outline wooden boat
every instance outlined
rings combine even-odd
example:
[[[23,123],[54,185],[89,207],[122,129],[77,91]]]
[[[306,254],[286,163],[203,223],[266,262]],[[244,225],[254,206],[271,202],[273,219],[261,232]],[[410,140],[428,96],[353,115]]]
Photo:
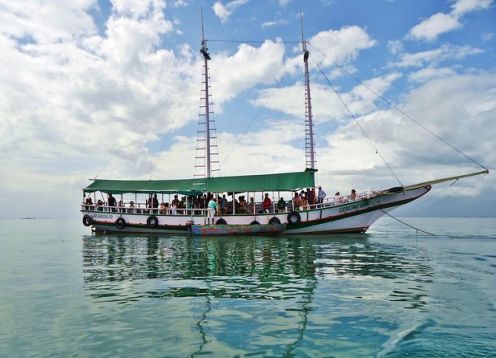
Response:
[[[292,201],[279,205],[274,204],[282,197],[291,198],[295,192],[305,190],[310,193],[315,190],[315,156],[308,60],[309,53],[302,37],[305,78],[306,169],[300,172],[221,177],[212,175],[212,136],[209,87],[208,62],[211,59],[203,36],[201,51],[204,61],[204,87],[203,91],[204,125],[204,177],[189,179],[167,180],[110,180],[94,179],[92,183],[83,189],[83,202],[81,206],[84,226],[93,226],[95,231],[108,232],[209,235],[268,234],[302,234],[363,233],[378,219],[393,209],[417,199],[431,190],[431,185],[475,175],[487,174],[488,170],[484,166],[482,171],[409,185],[345,196],[336,196],[319,201],[315,199],[300,207]],[[208,225],[206,204],[211,197],[220,198],[227,195],[232,197],[231,201],[214,219],[215,225]],[[249,207],[236,204],[236,196],[242,194],[254,201]],[[121,205],[116,205],[115,200],[105,200],[104,195],[119,195]],[[158,202],[158,196],[169,205],[162,208],[149,204],[154,201]],[[262,207],[263,197],[271,197],[271,207]],[[178,199],[171,200],[171,195],[185,198],[180,206]],[[92,200],[85,199],[88,194],[93,195]],[[99,204],[99,194],[103,199]]]

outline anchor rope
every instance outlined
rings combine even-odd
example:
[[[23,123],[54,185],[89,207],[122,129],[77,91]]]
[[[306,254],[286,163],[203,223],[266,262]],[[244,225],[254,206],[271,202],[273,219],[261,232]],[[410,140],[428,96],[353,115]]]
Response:
[[[390,214],[382,209],[380,209],[383,213],[392,218],[396,220],[402,224],[406,226],[416,230],[418,233],[419,231],[427,235],[432,236],[440,236],[421,229],[405,222]]]

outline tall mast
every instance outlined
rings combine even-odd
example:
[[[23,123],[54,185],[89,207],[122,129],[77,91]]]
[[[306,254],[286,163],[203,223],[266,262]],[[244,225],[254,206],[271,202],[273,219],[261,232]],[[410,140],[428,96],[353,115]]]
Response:
[[[313,121],[311,100],[310,83],[308,64],[309,54],[304,36],[303,29],[303,16],[300,10],[301,31],[304,66],[305,86],[305,138],[306,160],[306,168],[315,169],[315,151],[314,144]]]
[[[203,103],[199,106],[204,110],[201,111],[198,126],[197,152],[204,152],[200,155],[197,154],[196,158],[197,160],[202,159],[202,164],[195,165],[196,168],[205,168],[204,173],[195,173],[195,176],[200,176],[211,177],[212,171],[217,171],[220,169],[213,169],[212,164],[219,163],[218,159],[213,161],[212,156],[218,156],[217,144],[212,144],[212,141],[216,139],[215,132],[215,124],[214,120],[210,118],[211,110],[211,98],[209,80],[209,73],[208,62],[211,58],[208,51],[203,22],[203,13],[201,10],[201,21],[202,37],[200,53],[202,54],[204,63],[203,66],[203,86],[201,99]]]

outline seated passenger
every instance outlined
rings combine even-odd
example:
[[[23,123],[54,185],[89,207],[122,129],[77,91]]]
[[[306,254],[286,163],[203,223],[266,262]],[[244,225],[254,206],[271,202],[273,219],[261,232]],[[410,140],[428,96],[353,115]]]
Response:
[[[159,213],[163,215],[164,214],[166,214],[166,207],[164,202],[161,202],[160,206]]]
[[[131,213],[135,213],[135,208],[134,210],[135,206],[134,201],[130,201],[129,205],[129,209],[127,209],[127,212],[133,214]]]
[[[254,198],[252,197],[251,196],[249,204],[247,205],[247,209],[248,213],[253,214],[255,213],[256,209],[256,205],[254,201]]]
[[[243,195],[239,197],[238,208],[238,212],[241,213],[247,213],[247,203]]]

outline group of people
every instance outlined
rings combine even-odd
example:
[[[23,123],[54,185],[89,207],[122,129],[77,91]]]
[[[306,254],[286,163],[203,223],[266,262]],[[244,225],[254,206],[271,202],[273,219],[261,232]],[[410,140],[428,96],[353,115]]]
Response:
[[[288,210],[288,206],[292,201],[292,206],[291,210],[306,210],[315,205],[323,203],[327,195],[320,185],[318,190],[316,194],[315,188],[308,188],[299,192],[294,192],[294,195],[289,204],[281,196],[275,205],[267,192],[264,195],[264,199],[258,208],[252,196],[248,202],[243,194],[237,198],[233,195],[233,201],[229,202],[225,195],[215,197],[212,193],[195,196],[183,196],[180,200],[176,193],[170,203],[161,201],[160,205],[156,194],[150,194],[145,203],[145,207],[154,213],[167,214],[190,214],[192,209],[194,215],[201,215],[203,209],[207,208],[209,216],[215,208],[214,215],[237,214],[248,214],[278,212],[284,212]],[[112,211],[116,211],[115,207],[124,209],[125,205],[122,200],[118,203],[110,192],[106,203],[99,199],[96,203],[97,210],[103,210],[103,206],[107,205]],[[351,195],[346,198],[342,197],[338,191],[335,194],[334,202],[341,202],[351,200],[356,200],[359,198],[355,189],[351,189]],[[88,210],[94,205],[90,195],[85,200],[85,209]],[[135,203],[130,200],[127,213],[135,213]]]

